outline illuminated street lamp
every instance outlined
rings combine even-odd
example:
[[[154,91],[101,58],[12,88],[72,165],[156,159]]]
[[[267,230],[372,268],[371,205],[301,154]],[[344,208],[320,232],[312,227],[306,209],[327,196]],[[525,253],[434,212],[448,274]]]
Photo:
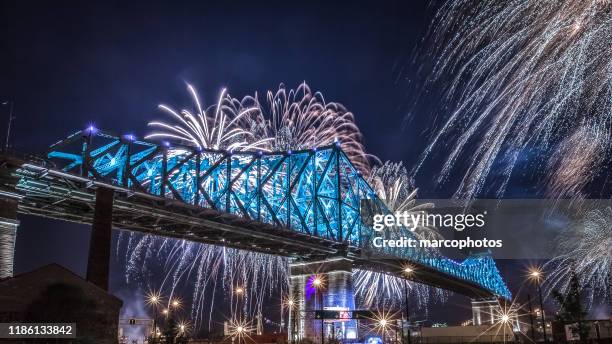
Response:
[[[408,277],[411,277],[414,272],[414,269],[409,265],[405,265],[403,268],[403,273],[406,278],[404,280],[404,287],[405,307],[406,321],[408,329],[407,338],[408,344],[412,343],[411,342],[410,317],[409,319],[409,306],[408,283]],[[403,329],[403,323],[402,325],[402,331]]]
[[[548,343],[546,329],[542,294],[541,283],[543,279],[543,275],[542,270],[538,267],[534,267],[529,269],[528,274],[529,272],[529,279],[535,283],[537,287],[539,296],[540,307],[541,313],[540,311],[544,339],[544,343]]]
[[[323,280],[321,276],[316,276],[315,274],[312,281],[312,285],[315,289],[315,300],[317,300],[317,295],[319,299],[319,305],[321,312],[323,309],[323,297],[322,292],[321,290],[324,284]],[[322,316],[321,318],[321,344],[325,343],[324,342],[324,320]]]
[[[180,300],[181,299],[174,299],[171,303],[172,308],[177,309],[179,309],[180,308],[182,304]]]
[[[158,324],[157,318],[158,314],[158,307],[162,300],[162,299],[161,295],[159,291],[150,291],[146,296],[146,303],[153,308],[154,317],[153,326],[153,335],[158,334],[155,336],[159,336],[157,328]]]
[[[184,321],[180,321],[178,325],[179,333],[180,335],[184,335],[188,330],[189,328],[189,324],[188,322],[183,320]]]

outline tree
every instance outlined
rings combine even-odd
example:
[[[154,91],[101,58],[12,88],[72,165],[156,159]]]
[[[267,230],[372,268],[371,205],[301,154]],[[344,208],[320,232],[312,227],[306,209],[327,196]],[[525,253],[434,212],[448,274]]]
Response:
[[[565,324],[576,324],[571,327],[572,331],[577,332],[582,343],[586,343],[588,338],[589,329],[583,325],[583,320],[587,313],[583,310],[580,298],[580,290],[581,292],[580,282],[576,274],[572,273],[568,290],[566,296],[555,290],[553,290],[552,295],[554,299],[559,306],[559,310],[556,316],[557,320],[558,320]]]
[[[175,343],[175,339],[178,333],[178,327],[176,322],[173,318],[169,318],[167,322],[167,324],[163,334],[165,338],[165,343],[168,344],[173,344]]]

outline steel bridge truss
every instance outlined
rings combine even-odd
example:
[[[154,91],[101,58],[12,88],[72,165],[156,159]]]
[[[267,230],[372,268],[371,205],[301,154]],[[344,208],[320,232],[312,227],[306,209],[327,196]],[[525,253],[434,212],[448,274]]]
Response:
[[[358,251],[374,253],[378,258],[404,259],[462,280],[473,283],[497,296],[510,298],[510,293],[490,256],[474,256],[459,263],[429,251],[413,249],[374,248],[370,239],[375,233],[361,216],[362,199],[384,213],[389,211],[370,186],[354,167],[338,144],[310,150],[267,153],[202,150],[180,145],[158,144],[136,140],[130,135],[118,137],[91,128],[77,132],[52,146],[47,156],[64,173],[80,176],[89,180],[101,181],[137,192],[174,200],[193,206],[236,215],[246,219],[303,234],[307,236],[345,245]],[[414,236],[409,230],[400,228],[401,235]],[[27,178],[22,178],[22,187],[27,188]]]

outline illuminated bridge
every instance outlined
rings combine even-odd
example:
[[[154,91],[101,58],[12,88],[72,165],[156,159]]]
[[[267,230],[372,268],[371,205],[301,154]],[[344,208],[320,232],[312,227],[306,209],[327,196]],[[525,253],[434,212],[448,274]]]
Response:
[[[52,145],[46,159],[17,158],[2,158],[2,195],[12,195],[17,200],[18,212],[94,225],[92,236],[110,244],[110,227],[292,257],[298,271],[312,262],[347,260],[352,267],[402,275],[402,266],[408,263],[415,269],[410,279],[457,292],[473,297],[498,297],[507,299],[511,296],[492,259],[485,255],[471,257],[460,263],[430,252],[413,249],[385,249],[372,247],[373,231],[362,215],[362,200],[382,211],[388,211],[368,184],[337,145],[308,150],[277,153],[198,150],[191,147],[138,141],[131,136],[118,137],[106,134],[94,128],[88,128]],[[90,256],[106,254],[92,244]],[[88,274],[95,274],[96,267],[88,267]],[[108,233],[95,230],[108,226]],[[102,275],[109,266],[102,266]],[[412,235],[407,229],[405,235]]]

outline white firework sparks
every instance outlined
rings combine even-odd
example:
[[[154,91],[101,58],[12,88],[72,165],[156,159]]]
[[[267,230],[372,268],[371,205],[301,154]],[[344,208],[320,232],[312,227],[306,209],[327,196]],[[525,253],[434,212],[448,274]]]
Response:
[[[461,198],[474,198],[487,187],[496,187],[498,195],[503,194],[516,164],[526,155],[535,151],[539,158],[535,167],[539,176],[550,183],[548,193],[555,197],[583,198],[587,184],[594,179],[609,176],[607,167],[612,157],[612,42],[612,3],[607,0],[499,0],[483,2],[474,0],[451,0],[443,5],[435,20],[432,35],[435,41],[433,53],[439,56],[430,79],[446,83],[448,95],[446,105],[455,107],[428,147],[420,164],[439,147],[448,152],[439,181],[444,181],[456,167],[458,161],[466,160],[468,165],[455,196]],[[500,183],[491,186],[494,162],[503,165]],[[585,148],[567,158],[560,156],[569,149],[568,145]],[[570,164],[563,164],[564,159],[571,159]],[[447,83],[449,74],[453,79]]]
[[[361,134],[354,121],[354,116],[339,103],[326,103],[321,93],[312,93],[305,82],[295,90],[286,90],[283,85],[274,94],[271,90],[267,94],[267,107],[260,105],[256,95],[238,100],[229,96],[226,90],[222,91],[215,105],[204,108],[194,87],[188,84],[187,88],[194,102],[195,111],[184,109],[179,112],[164,104],[158,107],[175,119],[175,124],[153,121],[148,124],[158,130],[145,138],[158,138],[190,145],[200,149],[237,150],[293,150],[331,145],[338,140],[349,157],[362,172],[370,171],[369,161],[361,140]],[[286,294],[288,283],[286,258],[173,239],[158,238],[146,235],[121,233],[121,238],[127,236],[126,259],[128,263],[126,277],[129,281],[150,275],[155,269],[155,263],[161,263],[166,274],[161,285],[172,296],[177,288],[193,279],[192,315],[195,325],[199,326],[204,320],[202,314],[206,309],[210,310],[208,321],[210,326],[214,297],[219,279],[224,293],[230,300],[231,312],[251,316],[260,313],[264,300],[272,295],[274,289],[282,295]],[[238,297],[233,291],[236,286],[244,287],[244,293]],[[204,298],[212,294],[212,298]]]
[[[353,275],[355,283],[355,292],[365,307],[370,308],[374,306],[393,305],[402,304],[405,292],[407,292],[416,298],[418,307],[426,307],[433,300],[444,301],[449,293],[439,288],[433,288],[425,285],[407,281],[402,278],[382,273],[362,270],[355,270]],[[391,212],[406,211],[410,213],[425,212],[435,206],[431,203],[417,204],[416,199],[417,191],[408,175],[407,169],[401,163],[394,163],[387,161],[383,165],[372,168],[368,181],[375,191]],[[419,226],[412,233],[417,237],[423,239],[442,238],[435,228],[423,227]]]
[[[277,293],[286,294],[288,289],[288,260],[282,257],[168,238],[164,238],[134,233],[121,232],[117,252],[125,250],[127,263],[126,276],[128,283],[138,282],[149,283],[148,279],[161,265],[165,274],[159,288],[166,291],[169,299],[176,299],[175,292],[192,282],[193,290],[190,313],[194,326],[198,327],[207,319],[210,327],[212,321],[212,310],[214,306],[215,294],[220,292],[230,300],[230,308],[233,314],[241,314],[246,318],[261,313],[264,301]],[[235,291],[238,286],[243,289],[239,296]],[[203,318],[205,310],[209,310],[208,319]],[[121,245],[122,241],[126,243],[125,249]]]
[[[225,104],[228,100],[225,89],[223,89],[216,104],[207,108],[203,108],[198,95],[194,87],[188,83],[187,88],[191,95],[196,106],[196,113],[186,109],[177,111],[168,106],[161,104],[159,108],[171,115],[178,123],[174,125],[159,121],[149,122],[149,126],[157,128],[162,131],[149,134],[144,138],[161,138],[188,143],[200,149],[205,148],[218,150],[222,149],[233,150],[251,150],[266,149],[269,139],[253,140],[253,134],[238,124],[251,112],[258,110],[254,108],[248,108],[242,109],[238,112],[232,111],[231,107]]]
[[[604,301],[610,301],[612,297],[612,208],[608,207],[602,210],[592,210],[587,213],[584,219],[572,228],[561,234],[557,241],[558,256],[551,260],[544,266],[549,272],[544,284],[548,292],[555,290],[566,293],[570,283],[570,276],[575,273],[581,285],[589,287],[584,290],[588,298],[590,306],[597,297],[601,297]]]
[[[257,94],[245,97],[241,100],[233,100],[233,108],[240,109],[251,109],[256,108],[258,112],[249,111],[250,124],[244,124],[262,140],[269,140],[270,150],[279,151],[306,149],[331,145],[339,141],[341,147],[356,168],[366,176],[370,170],[370,159],[377,160],[377,158],[365,152],[361,133],[355,121],[354,115],[341,104],[334,102],[326,102],[321,92],[312,92],[309,86],[305,82],[295,89],[287,90],[282,83],[276,92],[268,91],[265,104],[260,102]]]

